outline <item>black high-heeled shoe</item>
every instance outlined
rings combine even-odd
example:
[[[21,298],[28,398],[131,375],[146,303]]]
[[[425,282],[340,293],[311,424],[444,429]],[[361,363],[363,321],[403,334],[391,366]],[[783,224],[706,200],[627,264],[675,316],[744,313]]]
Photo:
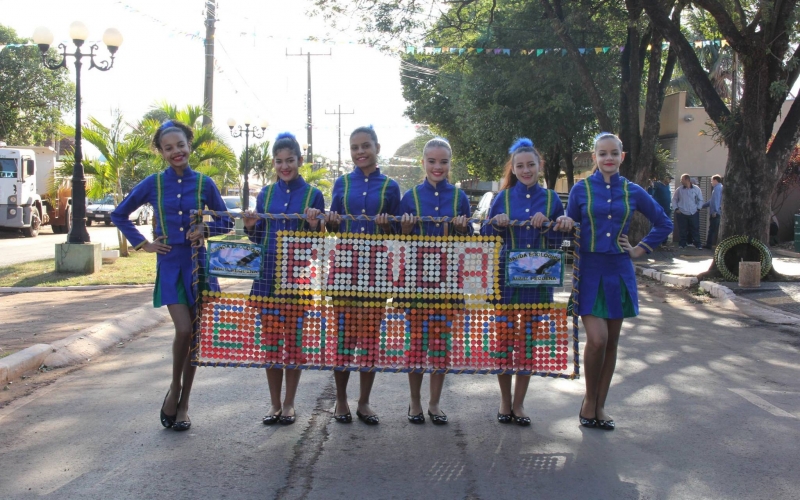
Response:
[[[174,415],[170,416],[166,414],[163,409],[164,403],[165,405],[166,400],[169,395],[171,390],[169,390],[165,396],[160,412],[160,420],[163,427],[167,428],[171,428],[175,423],[175,419],[177,415],[177,410]]]
[[[376,415],[368,415],[362,414],[358,409],[356,414],[359,419],[363,422],[368,425],[379,425],[379,417]]]
[[[419,414],[413,415],[410,414],[410,407],[409,405],[407,417],[409,421],[413,424],[424,424],[425,422],[425,418],[423,413],[421,411]]]
[[[582,416],[579,408],[579,421],[581,426],[589,428],[593,428],[596,427],[598,422],[596,417],[594,418],[587,418]],[[585,397],[582,402],[581,409],[583,405],[583,402],[585,402]]]
[[[174,425],[172,427],[173,430],[178,431],[186,431],[190,429],[192,424],[187,415],[187,420],[185,421],[176,421]]]
[[[510,423],[513,421],[512,414],[503,414],[499,412],[497,414],[497,419],[499,423],[506,424]]]
[[[348,406],[348,412],[345,414],[339,415],[335,414],[337,413],[337,406],[335,405],[333,418],[336,422],[341,423],[352,423],[352,416]]]
[[[442,411],[442,415],[437,415],[433,414],[430,410],[428,410],[428,414],[430,417],[433,424],[438,425],[443,425],[448,423],[448,419],[446,415]]]
[[[294,423],[295,423],[296,418],[296,414],[294,414],[290,416],[286,415],[281,415],[279,419],[279,423],[282,425],[290,425]]]
[[[613,419],[604,420],[600,419],[596,419],[596,426],[601,429],[611,431],[615,430],[615,423]]]
[[[517,425],[524,426],[528,426],[532,423],[530,417],[524,417],[518,416],[514,414],[513,409],[510,415],[512,419]]]
[[[273,425],[279,421],[281,417],[282,413],[282,410],[275,414],[270,414],[263,417],[262,422],[265,425]]]

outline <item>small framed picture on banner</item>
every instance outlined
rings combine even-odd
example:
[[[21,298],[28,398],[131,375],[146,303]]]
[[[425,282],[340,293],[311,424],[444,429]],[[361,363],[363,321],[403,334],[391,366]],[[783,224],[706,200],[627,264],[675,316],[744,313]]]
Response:
[[[247,279],[255,279],[259,278],[262,256],[262,246],[239,242],[209,241],[208,246],[208,273],[212,276]]]
[[[513,287],[559,287],[563,285],[565,256],[562,250],[510,249],[506,254],[506,285]]]

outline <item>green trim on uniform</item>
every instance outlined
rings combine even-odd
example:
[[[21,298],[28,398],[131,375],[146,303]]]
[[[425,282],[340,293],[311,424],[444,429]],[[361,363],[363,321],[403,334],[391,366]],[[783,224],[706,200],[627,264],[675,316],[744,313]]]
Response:
[[[167,226],[166,226],[163,200],[163,179],[165,175],[165,172],[161,172],[160,174],[156,174],[157,192],[157,203],[159,215],[159,220],[161,232],[164,239],[163,243],[168,244]]]
[[[349,203],[350,187],[350,175],[353,174],[348,174],[343,177],[344,187],[343,204],[345,215],[350,215]],[[345,222],[346,231],[344,232],[350,233],[350,219]]]
[[[589,251],[594,253],[595,249],[596,235],[596,230],[594,218],[593,213],[594,213],[593,202],[593,198],[590,184],[589,179],[585,179],[584,182],[586,188],[587,196],[587,214],[589,219],[591,230],[591,238],[589,244]]]
[[[603,278],[601,277],[600,279],[598,292],[592,308],[591,315],[605,319],[609,318],[608,306],[605,296],[603,284]],[[621,297],[620,297],[622,306],[623,318],[628,318],[635,317],[636,315],[633,303],[627,288],[622,278],[619,278],[620,282]]]
[[[179,304],[189,306],[189,301],[183,282],[181,273],[179,271],[178,278],[178,282],[174,285],[177,291]],[[154,289],[153,298],[153,307],[158,308],[163,307],[161,295],[161,284],[160,273],[157,273]]]
[[[628,181],[624,179],[623,184],[623,191],[624,195],[623,200],[625,208],[625,211],[615,243],[620,252],[624,252],[624,251],[619,243],[619,238],[622,234],[624,228],[626,224],[631,212],[630,208],[629,195],[629,190]]]
[[[269,209],[274,193],[275,187],[277,183],[272,183],[269,187],[265,196],[263,208],[263,213],[269,213]],[[268,240],[269,234],[270,219],[265,219],[265,224],[266,226],[264,236],[261,245],[265,247]]]
[[[503,191],[505,192],[504,201],[505,213],[510,217],[510,201],[509,188]],[[511,244],[510,248],[512,249],[516,248],[516,237],[514,232],[513,227],[507,227],[508,232],[509,236],[510,234]]]
[[[421,213],[421,206],[419,198],[417,189],[419,186],[417,185],[412,188],[412,193],[414,200],[415,207],[416,213],[415,215],[419,216]],[[421,221],[419,225],[420,227],[420,235],[424,235],[425,233],[424,229],[424,225]]]

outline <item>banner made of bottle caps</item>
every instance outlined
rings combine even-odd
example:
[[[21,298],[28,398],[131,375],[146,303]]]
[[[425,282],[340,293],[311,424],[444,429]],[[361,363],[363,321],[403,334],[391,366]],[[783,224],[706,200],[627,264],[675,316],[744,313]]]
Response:
[[[563,236],[543,235],[537,250],[513,253],[512,272],[505,269],[502,240],[499,236],[466,236],[370,235],[280,231],[270,251],[250,241],[210,243],[208,271],[226,277],[244,277],[260,266],[271,268],[272,293],[262,296],[230,291],[211,291],[200,273],[198,315],[192,363],[201,366],[234,367],[260,367],[395,372],[421,371],[474,374],[516,373],[575,379],[578,374],[578,321],[567,309],[571,283],[563,284]],[[546,285],[533,287],[536,281],[526,277],[527,286],[506,290],[507,273],[517,276],[551,273],[552,278],[538,280]],[[249,288],[250,280],[238,280]]]

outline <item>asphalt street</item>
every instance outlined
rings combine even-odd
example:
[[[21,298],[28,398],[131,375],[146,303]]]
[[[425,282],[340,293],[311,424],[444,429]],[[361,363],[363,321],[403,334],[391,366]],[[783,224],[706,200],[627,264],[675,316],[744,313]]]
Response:
[[[608,406],[619,427],[613,433],[579,427],[577,417],[583,381],[533,379],[526,407],[535,421],[529,429],[495,422],[499,393],[494,376],[452,375],[448,377],[441,406],[453,421],[445,427],[407,423],[407,383],[404,374],[379,374],[373,392],[373,407],[381,417],[381,425],[339,424],[332,420],[334,388],[331,372],[305,371],[299,389],[296,425],[265,427],[260,421],[266,409],[267,389],[262,369],[199,368],[192,400],[192,429],[184,434],[160,428],[158,411],[169,381],[171,329],[167,325],[147,333],[0,410],[0,489],[4,498],[246,498],[521,498],[585,499],[590,498],[797,498],[800,482],[796,469],[800,453],[800,391],[798,386],[800,338],[797,331],[717,311],[712,304],[697,304],[686,293],[655,291],[641,293],[642,316],[625,324],[618,367]],[[355,411],[358,376],[351,377],[351,409]]]
[[[2,257],[2,265],[7,265],[31,261],[54,258],[55,244],[67,242],[67,234],[53,234],[51,226],[44,226],[36,238],[26,238],[18,231],[0,231],[0,250]],[[119,246],[116,227],[110,226],[100,226],[94,225],[87,228],[92,242],[105,244],[103,248],[118,248]],[[149,226],[144,226],[139,229],[151,237],[152,233]]]

